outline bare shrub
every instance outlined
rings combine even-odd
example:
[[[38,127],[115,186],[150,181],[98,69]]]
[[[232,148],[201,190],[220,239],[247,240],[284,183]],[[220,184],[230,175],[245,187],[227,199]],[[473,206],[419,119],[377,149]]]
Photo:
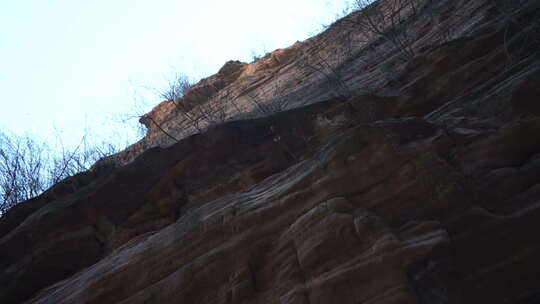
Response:
[[[182,124],[194,129],[198,132],[201,132],[208,127],[225,121],[226,117],[226,110],[224,106],[210,100],[206,100],[194,105],[188,105],[184,100],[180,100],[177,104],[177,108],[181,114]]]
[[[168,79],[168,84],[165,89],[158,91],[158,96],[166,100],[175,101],[178,99],[183,97],[189,90],[193,85],[193,83],[187,75],[182,73],[176,73]]]
[[[508,59],[507,69],[512,67],[522,60],[532,55],[537,54],[540,47],[540,1],[524,1],[516,0],[512,1],[506,0],[498,0],[495,7],[504,25],[503,45]],[[533,14],[529,16],[523,13],[528,8],[532,8]]]
[[[251,55],[251,61],[254,62],[255,62],[265,57],[268,53],[265,46],[263,45],[261,49],[258,51],[254,49],[253,49],[250,51]]]
[[[190,109],[186,103],[182,99],[194,84],[190,77],[185,74],[177,72],[167,79],[167,85],[162,89],[153,88],[146,86],[138,86],[138,88],[142,88],[150,92],[154,95],[161,99],[174,103],[176,110],[180,112],[185,120],[189,121],[189,125],[198,125],[198,123],[194,116],[189,113]],[[120,120],[125,123],[134,118],[138,119],[141,126],[147,125],[144,121],[150,122],[149,125],[153,125],[166,136],[176,142],[180,141],[167,126],[163,125],[157,121],[150,115],[148,115],[144,109],[148,108],[148,103],[140,93],[136,93],[134,97],[135,103],[134,110],[131,110],[132,114],[124,115]],[[141,135],[145,135],[146,129],[141,130]],[[143,107],[140,105],[146,105]]]
[[[47,187],[49,183],[46,177],[47,171],[47,160],[44,152],[47,148],[28,137],[12,137],[0,132],[0,215],[4,214],[10,208],[22,201],[38,195]]]
[[[354,0],[354,8],[358,13],[355,18],[348,19],[347,22],[359,30],[360,34],[364,36],[364,41],[369,41],[372,37],[381,38],[387,42],[407,60],[414,58],[416,52],[413,46],[414,36],[407,25],[408,18],[413,18],[419,14],[418,9],[416,4],[416,0],[392,0],[382,1],[362,0]]]
[[[303,71],[305,76],[308,76],[313,73],[317,73],[323,76],[332,91],[339,97],[348,98],[352,96],[352,90],[345,81],[342,74],[335,66],[331,64],[329,58],[325,57],[316,51],[310,54],[306,52],[303,54],[299,62],[299,66]],[[342,58],[337,58],[338,62],[344,59]]]
[[[84,135],[78,145],[70,148],[62,142],[61,138],[57,133],[57,143],[53,146],[44,142],[38,141],[29,136],[20,136],[0,132],[0,216],[20,202],[35,197],[53,185],[68,177],[87,170],[100,159],[120,151],[121,147],[117,144],[105,142],[97,143],[88,141],[88,134]]]
[[[268,116],[277,113],[281,112],[287,109],[288,103],[286,99],[282,96],[282,92],[284,91],[282,83],[276,83],[270,96],[272,96],[270,100],[265,102],[259,97],[253,93],[247,94],[248,100],[252,105],[254,110],[253,109],[252,113],[255,117],[259,117]]]

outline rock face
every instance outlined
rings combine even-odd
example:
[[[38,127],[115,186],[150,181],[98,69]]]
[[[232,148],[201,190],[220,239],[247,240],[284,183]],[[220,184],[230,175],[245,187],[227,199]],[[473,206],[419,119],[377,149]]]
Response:
[[[536,234],[540,229],[540,119],[539,102],[540,48],[525,49],[539,42],[539,1],[521,1],[510,14],[500,9],[501,1],[426,1],[444,12],[432,18],[416,18],[408,24],[413,31],[415,56],[404,61],[400,54],[377,58],[385,43],[376,37],[340,61],[327,61],[334,79],[315,73],[301,78],[301,53],[305,61],[342,51],[343,37],[354,31],[345,24],[359,13],[348,16],[315,38],[269,55],[254,64],[228,63],[221,72],[195,86],[207,95],[240,97],[248,90],[272,99],[263,89],[288,81],[279,98],[289,98],[293,109],[258,119],[229,121],[173,143],[160,142],[159,133],[149,134],[157,147],[128,151],[123,155],[126,165],[118,168],[101,166],[63,181],[39,197],[19,204],[0,219],[0,303],[519,303],[540,302],[540,243]],[[151,113],[165,125],[175,123],[164,102]],[[446,23],[454,27],[444,43],[433,39]],[[346,87],[349,94],[336,94]]]

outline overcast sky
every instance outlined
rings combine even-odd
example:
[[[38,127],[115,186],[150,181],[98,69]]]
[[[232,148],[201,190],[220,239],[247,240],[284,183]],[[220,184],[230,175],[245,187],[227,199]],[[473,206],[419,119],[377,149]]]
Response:
[[[320,29],[321,25],[331,22],[342,8],[344,0],[275,0],[271,1],[247,0],[194,0],[1,0],[0,7],[0,130],[32,134],[39,137],[49,137],[54,128],[61,130],[67,141],[74,142],[81,136],[85,122],[100,138],[113,130],[118,131],[123,126],[113,123],[118,114],[133,111],[134,96],[141,96],[153,106],[160,100],[152,99],[141,87],[163,88],[167,76],[176,70],[197,77],[204,77],[213,74],[228,60],[250,61],[252,49],[260,53],[291,45],[298,40],[304,40]]]

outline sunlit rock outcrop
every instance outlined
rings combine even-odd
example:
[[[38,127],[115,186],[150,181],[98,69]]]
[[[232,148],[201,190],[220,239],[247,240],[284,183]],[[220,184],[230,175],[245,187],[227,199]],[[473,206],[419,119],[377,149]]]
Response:
[[[376,35],[360,44],[360,36],[349,22],[360,16],[358,11],[341,20],[316,37],[272,53],[252,63],[228,62],[220,72],[200,82],[184,97],[194,104],[223,102],[227,115],[234,116],[236,107],[247,110],[254,107],[250,97],[267,104],[284,99],[288,110],[256,119],[231,119],[184,138],[171,102],[161,103],[149,114],[179,140],[172,141],[152,127],[144,140],[116,157],[123,166],[101,166],[65,180],[37,198],[19,204],[0,219],[0,303],[528,303],[537,303],[540,298],[540,245],[535,232],[540,230],[540,120],[538,102],[540,66],[538,48],[525,48],[539,45],[539,1],[522,1],[509,13],[501,9],[501,1],[476,0],[472,1],[418,1],[418,15],[404,23],[411,33],[414,57],[408,58]],[[307,68],[317,59],[326,61],[323,72]]]

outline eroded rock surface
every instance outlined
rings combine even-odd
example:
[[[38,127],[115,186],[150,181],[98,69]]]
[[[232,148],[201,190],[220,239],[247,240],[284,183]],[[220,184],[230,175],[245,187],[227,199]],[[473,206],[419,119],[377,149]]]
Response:
[[[167,146],[149,148],[120,168],[104,167],[66,179],[39,197],[16,206],[0,219],[0,303],[461,303],[538,303],[540,296],[540,243],[535,232],[540,231],[540,123],[538,100],[540,58],[537,51],[518,56],[504,42],[518,43],[526,31],[517,31],[496,11],[496,1],[440,1],[438,5],[448,9],[459,3],[472,10],[448,42],[423,46],[414,59],[398,67],[391,81],[373,80],[382,62],[374,62],[372,72],[365,73],[353,59],[343,66],[348,83],[380,82],[373,91],[332,98],[327,86],[307,77],[305,92],[294,97],[307,105],[264,118],[226,122]],[[294,58],[307,44],[300,44],[273,53],[255,64],[229,63],[223,71],[198,87],[229,74],[215,94],[242,92],[245,84],[267,72],[268,85],[299,68]],[[536,23],[540,9],[537,1],[523,1],[515,16],[523,25]],[[451,13],[446,20],[422,19],[413,24],[422,35],[417,43],[422,46],[441,22],[453,22]],[[343,31],[337,24],[313,40],[326,39],[328,43],[309,52],[329,50]],[[326,90],[329,95],[323,102],[313,103],[312,97]]]

